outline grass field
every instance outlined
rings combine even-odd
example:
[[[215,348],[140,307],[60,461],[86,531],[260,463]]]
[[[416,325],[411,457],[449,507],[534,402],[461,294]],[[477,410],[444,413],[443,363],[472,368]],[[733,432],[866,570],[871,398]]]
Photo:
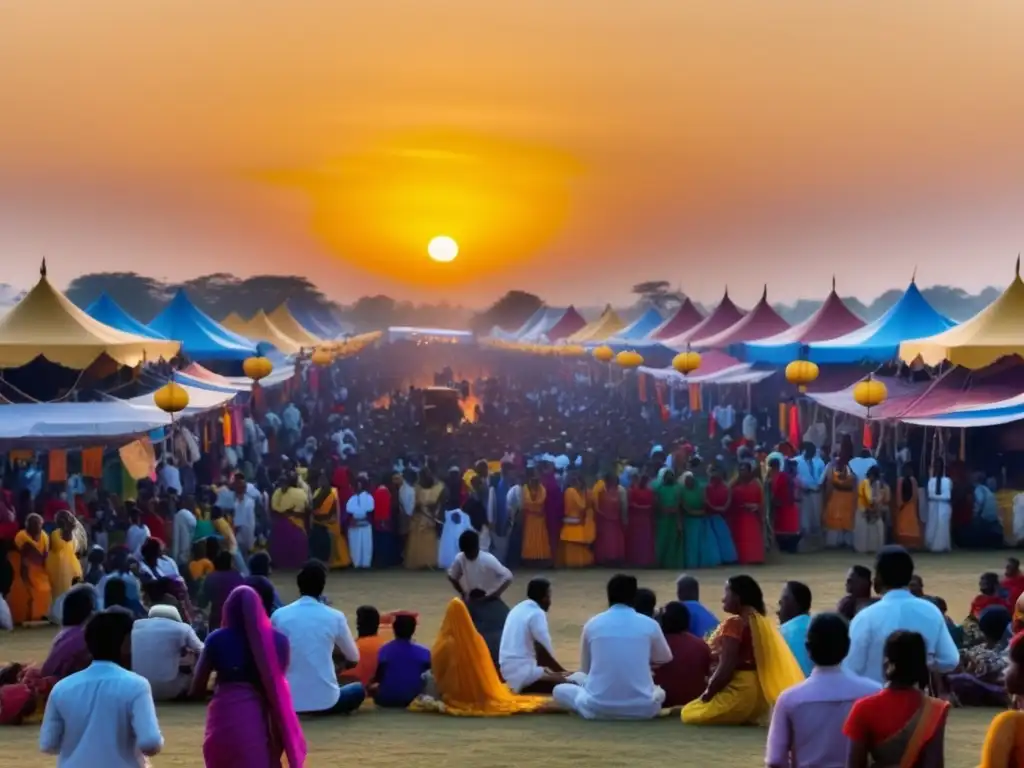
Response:
[[[369,705],[353,717],[305,723],[311,768],[347,763],[380,766],[436,765],[497,766],[537,765],[556,766],[583,765],[593,768],[679,762],[735,768],[763,765],[764,729],[750,728],[721,729],[684,727],[675,717],[648,723],[591,723],[560,715],[524,716],[505,719],[471,720],[421,714],[378,712]],[[421,612],[418,640],[430,646],[452,589],[442,574],[379,573],[339,573],[331,576],[328,587],[332,602],[353,620],[356,606],[369,603],[383,610],[406,608]],[[577,659],[581,623],[604,607],[604,586],[608,571],[553,572],[554,602],[549,618],[560,661],[571,666]],[[812,586],[815,610],[831,609],[842,595],[845,571],[851,564],[871,561],[848,554],[789,556],[774,564],[749,570],[762,584],[770,610],[785,579],[798,579]],[[976,589],[979,572],[1002,569],[999,553],[919,557],[918,567],[929,594],[944,596],[955,619],[965,615]],[[202,766],[203,707],[191,704],[163,705],[158,712],[166,743],[164,751],[154,762],[156,766]],[[992,710],[958,710],[953,713],[947,735],[947,766],[975,766]],[[38,754],[36,728],[26,727],[0,730],[0,768],[52,766],[54,759]],[[0,637],[0,659],[42,660],[54,631],[35,628]],[[722,584],[733,569],[696,572],[702,580],[704,603],[719,613]],[[653,571],[640,573],[641,584],[655,590],[661,603],[673,597],[675,573]],[[530,573],[520,573],[506,597],[511,604],[522,598]],[[296,595],[291,576],[274,577],[285,601]]]

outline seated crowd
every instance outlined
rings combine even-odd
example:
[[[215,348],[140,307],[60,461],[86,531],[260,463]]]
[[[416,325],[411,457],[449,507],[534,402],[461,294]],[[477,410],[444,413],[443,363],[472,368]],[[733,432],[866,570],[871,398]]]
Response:
[[[101,753],[109,766],[136,766],[163,746],[154,701],[185,699],[208,702],[203,750],[206,766],[303,766],[306,758],[302,719],[353,713],[370,697],[377,707],[481,716],[568,711],[588,720],[644,720],[675,713],[687,725],[768,725],[766,763],[770,768],[890,765],[929,767],[943,765],[945,722],[952,702],[961,697],[1006,707],[1024,695],[1024,631],[1024,613],[1007,610],[1020,581],[1017,561],[1010,561],[1004,581],[985,573],[966,626],[957,628],[922,590],[910,553],[888,546],[878,556],[872,581],[878,599],[862,589],[863,574],[854,569],[838,611],[811,615],[811,591],[798,581],[784,584],[778,603],[779,625],[770,620],[761,586],[747,574],[729,577],[722,596],[722,622],[701,603],[698,581],[684,574],[677,582],[677,599],[658,608],[655,594],[628,575],[612,575],[607,586],[608,608],[582,626],[578,671],[559,662],[547,620],[555,599],[550,581],[537,577],[527,584],[526,599],[509,609],[502,600],[513,575],[467,531],[448,574],[457,595],[448,605],[438,635],[429,649],[414,642],[417,614],[358,607],[354,638],[344,614],[325,603],[327,568],[314,560],[297,574],[298,599],[283,607],[266,575],[239,581],[228,589],[209,634],[202,638],[187,621],[172,590],[146,590],[138,597],[150,607],[140,619],[126,601],[123,579],[109,581],[102,601],[92,584],[75,585],[62,600],[62,627],[41,667],[13,665],[0,671],[0,708],[6,722],[41,721],[40,749],[60,756],[60,765],[91,765]],[[1014,709],[994,721],[982,753],[985,767],[1024,766],[1024,713]],[[227,561],[205,578],[233,572]],[[854,604],[852,623],[843,615]]]

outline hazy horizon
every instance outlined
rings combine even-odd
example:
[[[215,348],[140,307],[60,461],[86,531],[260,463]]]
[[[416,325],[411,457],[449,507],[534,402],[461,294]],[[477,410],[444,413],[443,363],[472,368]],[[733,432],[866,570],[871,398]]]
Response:
[[[664,278],[704,305],[717,303],[726,285],[737,304],[752,306],[766,283],[773,304],[825,297],[835,274],[839,293],[868,302],[888,290],[905,288],[916,268],[919,287],[949,284],[971,292],[1008,285],[1024,241],[1024,70],[1018,40],[1024,5],[965,6],[951,0],[825,4],[807,0],[697,4],[658,0],[603,6],[571,1],[493,6],[462,0],[282,4],[276,0],[206,0],[201,5],[100,0],[81,5],[35,0],[2,11],[4,131],[0,132],[0,240],[5,282],[27,289],[35,282],[43,255],[58,286],[87,271],[137,271],[178,282],[209,272],[302,274],[340,304],[368,295],[482,307],[516,286],[556,304],[625,304],[634,283]],[[425,242],[437,233],[454,236],[462,252],[451,266],[428,262]]]

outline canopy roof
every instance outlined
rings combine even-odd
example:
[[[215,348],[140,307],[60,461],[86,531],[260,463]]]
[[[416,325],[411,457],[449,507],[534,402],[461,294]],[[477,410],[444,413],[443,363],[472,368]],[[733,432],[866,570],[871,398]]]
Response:
[[[293,316],[286,303],[279,306],[266,316],[278,330],[294,341],[299,343],[302,347],[312,347],[322,344],[323,340],[306,330]]]
[[[904,362],[911,363],[919,357],[927,365],[937,365],[945,360],[957,365],[972,369],[980,368],[991,364],[1003,357],[1012,356],[1024,356],[1024,285],[1019,274],[1020,262],[1018,257],[1017,272],[1012,282],[1002,294],[987,307],[965,322],[928,338],[918,338],[900,343],[899,356]]]
[[[222,324],[227,328],[251,340],[266,342],[285,354],[294,355],[301,351],[302,345],[282,332],[266,315],[263,310],[259,310],[250,320],[246,321],[234,313],[225,318]]]
[[[586,321],[574,306],[570,306],[565,311],[563,315],[549,328],[541,332],[537,339],[545,338],[553,342],[562,340],[578,332],[586,326]],[[533,331],[528,335],[533,339]]]
[[[108,326],[124,332],[155,339],[164,339],[166,338],[131,316],[105,292],[86,308],[85,312],[94,319]]]
[[[672,338],[688,331],[703,320],[704,316],[688,297],[683,304],[676,310],[674,314],[659,327],[652,332],[648,338],[652,340],[663,340]]]
[[[568,337],[567,342],[571,344],[581,344],[589,342],[602,341],[616,334],[624,328],[625,324],[609,304],[599,318]]]
[[[954,325],[953,321],[938,312],[926,301],[913,280],[903,295],[884,315],[856,330],[834,339],[806,344],[807,358],[813,362],[827,364],[866,362],[883,362],[895,359],[904,340],[921,338],[942,332]]]
[[[703,354],[700,368],[689,375],[684,376],[670,367],[664,368],[652,368],[641,366],[639,370],[657,379],[681,386],[691,384],[752,384],[761,382],[774,374],[773,370],[756,370],[753,365],[739,361],[722,352],[713,349]]]
[[[565,310],[541,305],[523,323],[513,330],[509,331],[499,326],[495,326],[490,333],[491,337],[507,341],[522,340],[536,328],[544,324],[548,318],[553,318],[550,322],[557,322]]]
[[[286,307],[290,313],[301,326],[305,330],[317,338],[324,339],[333,339],[341,335],[352,332],[351,327],[347,327],[328,311],[321,312],[311,311],[296,305],[289,301],[285,301]]]
[[[837,294],[833,279],[832,290],[824,302],[815,313],[802,322],[776,335],[758,340],[745,342],[740,356],[749,362],[784,365],[798,358],[803,345],[823,340],[834,339],[864,326],[864,321],[851,311]]]
[[[678,350],[684,349],[689,345],[728,329],[744,317],[746,313],[735,305],[729,297],[727,288],[726,288],[722,301],[709,315],[688,330],[671,337],[659,340],[667,347]]]
[[[952,428],[968,428],[1000,425],[1024,420],[1024,395],[1016,395],[1012,397],[990,403],[956,408],[941,414],[903,419],[904,422],[916,425]]]
[[[181,384],[214,391],[237,393],[242,392],[251,392],[253,382],[246,377],[230,377],[217,374],[196,363],[192,363],[182,371],[178,371],[173,374],[174,379]],[[261,388],[269,388],[285,382],[292,378],[295,374],[295,367],[293,363],[281,357],[277,353],[272,353],[269,357],[275,367],[270,375],[259,382]]]
[[[181,349],[193,359],[206,360],[239,361],[257,354],[257,347],[253,342],[217,323],[193,304],[183,289],[178,291],[169,303],[150,324],[151,328],[168,337],[181,340]]]
[[[176,355],[180,346],[177,342],[136,335],[105,325],[77,307],[48,282],[44,260],[38,282],[26,296],[0,319],[0,368],[20,367],[41,356],[53,363],[77,370],[85,369],[104,354],[122,365],[133,367],[146,360],[170,359]]]
[[[788,329],[789,325],[769,304],[767,298],[767,286],[765,286],[761,299],[750,312],[726,329],[713,335],[703,336],[696,345],[701,348],[719,349],[726,350],[745,341],[764,338]]]
[[[630,342],[642,340],[646,338],[664,322],[664,318],[655,308],[651,307],[646,310],[643,314],[627,326],[615,336],[614,341]]]

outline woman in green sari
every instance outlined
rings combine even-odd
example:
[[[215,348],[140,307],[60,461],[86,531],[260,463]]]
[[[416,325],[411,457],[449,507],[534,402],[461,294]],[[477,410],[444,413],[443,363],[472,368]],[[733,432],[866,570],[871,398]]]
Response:
[[[679,570],[685,566],[685,552],[681,511],[682,488],[676,481],[674,473],[669,469],[663,469],[660,474],[660,482],[655,490],[656,524],[655,544],[656,548],[656,560],[659,568]]]

